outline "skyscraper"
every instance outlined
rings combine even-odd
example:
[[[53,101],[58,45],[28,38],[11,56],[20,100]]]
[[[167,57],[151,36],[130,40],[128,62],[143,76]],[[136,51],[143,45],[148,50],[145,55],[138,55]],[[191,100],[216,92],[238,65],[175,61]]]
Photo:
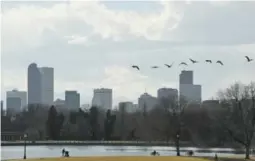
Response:
[[[54,69],[50,67],[40,67],[39,70],[41,74],[41,103],[47,105],[52,105],[54,100]]]
[[[6,104],[7,108],[7,115],[12,116],[10,115],[14,115],[21,112],[21,98],[17,97],[11,97],[7,98],[7,106]]]
[[[194,85],[193,82],[193,71],[182,71],[180,75],[179,85],[180,99],[186,101],[184,102],[195,103],[201,103],[202,88],[201,85]]]
[[[162,88],[158,89],[157,93],[157,97],[159,101],[164,98],[165,98],[169,99],[173,101],[177,101],[178,99],[178,91],[177,89],[169,88]]]
[[[154,97],[147,93],[142,94],[139,98],[138,101],[139,110],[144,111],[142,112],[147,112],[153,109],[158,103],[158,101],[156,97]]]
[[[94,89],[94,95],[92,101],[92,106],[96,106],[100,108],[102,108],[106,110],[108,109],[112,109],[112,89],[100,88],[102,89]]]
[[[180,84],[193,84],[193,71],[181,71],[180,77],[179,82],[180,80]]]
[[[1,116],[4,116],[4,111],[3,106],[4,108],[4,103],[2,99],[1,101]]]
[[[185,84],[180,84],[180,97],[186,101],[196,103],[201,103],[202,99],[201,101],[201,85]]]
[[[28,86],[27,84],[28,90],[28,104],[40,104],[51,105],[53,104],[54,96],[54,69],[50,67],[43,67],[39,68],[36,63],[33,63],[29,65],[28,70],[28,81],[27,79]]]
[[[136,110],[133,103],[131,102],[120,102],[119,105],[119,111],[127,113],[132,113],[136,111]]]
[[[33,63],[28,66],[28,75],[27,84],[28,100],[28,104],[41,104],[41,92],[42,94],[41,85],[41,74],[37,66],[37,64]]]
[[[76,111],[77,110],[80,108],[80,94],[76,91],[65,91],[65,105],[68,109]]]
[[[11,91],[7,91],[6,93],[6,97],[9,98],[19,98],[21,99],[21,103],[20,110],[23,110],[27,105],[27,92],[25,91],[20,91],[16,89],[15,89]]]

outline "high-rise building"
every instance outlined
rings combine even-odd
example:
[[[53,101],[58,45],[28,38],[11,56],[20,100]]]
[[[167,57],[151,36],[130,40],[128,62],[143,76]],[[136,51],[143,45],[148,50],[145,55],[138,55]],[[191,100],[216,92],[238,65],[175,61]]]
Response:
[[[28,70],[28,86],[27,84],[28,90],[28,104],[39,104],[52,105],[54,100],[54,69],[50,67],[43,67],[39,68],[36,63],[33,63],[29,65]]]
[[[96,106],[103,109],[107,110],[108,109],[112,109],[112,89],[100,88],[102,89],[94,89],[94,95],[92,101],[92,106]]]
[[[61,112],[68,111],[67,107],[66,109],[65,106],[66,108],[65,101],[65,100],[60,99],[56,99],[53,103],[53,104],[58,112]]]
[[[21,108],[21,98],[17,97],[10,97],[8,98],[7,96],[7,105],[6,103],[7,109],[7,115],[14,115],[21,112],[22,111]]]
[[[50,67],[40,67],[39,70],[41,74],[41,103],[47,105],[52,105],[54,100],[54,69]]]
[[[136,110],[133,103],[131,102],[120,102],[119,105],[119,111],[127,113],[131,113],[136,112]]]
[[[4,103],[2,99],[1,101],[1,116],[4,116],[4,111],[3,106],[4,108]]]
[[[21,103],[20,110],[24,110],[22,109],[26,108],[27,104],[27,92],[25,91],[20,91],[16,89],[15,89],[11,91],[7,91],[6,93],[6,97],[7,99],[10,98],[19,98],[21,99]]]
[[[179,78],[180,84],[193,84],[193,71],[182,71],[180,75],[180,80]]]
[[[157,93],[157,97],[159,101],[164,98],[168,99],[172,101],[177,101],[178,99],[178,91],[177,89],[169,88],[161,88],[159,89],[158,89]]]
[[[138,101],[139,110],[146,112],[150,111],[151,110],[157,106],[158,102],[157,98],[150,95],[151,94],[146,93],[142,94],[139,98]]]
[[[80,108],[80,94],[76,91],[65,91],[65,105],[68,109],[76,111],[77,110]]]
[[[59,98],[55,100],[53,104],[55,106],[59,106],[64,107],[65,105],[65,100],[59,99]]]
[[[181,98],[188,102],[200,103],[202,101],[201,98],[201,85],[185,84],[181,84],[180,87],[180,97],[183,97]]]
[[[201,103],[202,98],[202,89],[201,85],[194,85],[193,82],[193,71],[182,71],[180,75],[179,86],[180,97],[179,99],[186,102],[191,103]]]
[[[137,112],[139,111],[139,105],[137,104],[133,104],[133,107],[136,113]]]
[[[37,66],[37,64],[33,63],[29,65],[28,70],[27,86],[28,98],[28,104],[41,104],[41,92],[42,94],[41,85],[41,74]]]

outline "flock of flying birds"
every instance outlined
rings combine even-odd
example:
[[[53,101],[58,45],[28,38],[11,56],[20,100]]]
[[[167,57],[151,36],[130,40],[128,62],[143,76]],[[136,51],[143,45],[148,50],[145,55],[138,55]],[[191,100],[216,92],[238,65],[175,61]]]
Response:
[[[252,59],[247,56],[244,57],[247,59],[247,62],[250,62],[254,60]],[[171,68],[172,67],[174,63],[170,64],[172,65],[167,64],[163,64],[168,68]],[[140,70],[139,66],[137,65],[132,65],[132,68],[136,68],[134,69]],[[188,66],[188,64],[186,62],[182,62],[178,65],[180,66],[181,65]],[[219,60],[215,62],[223,66],[224,65],[222,61],[220,60]],[[194,64],[199,62],[190,58],[189,60]],[[205,60],[205,62],[210,63],[212,63],[212,60]],[[154,69],[159,68],[159,66],[151,66],[153,67],[150,67]]]

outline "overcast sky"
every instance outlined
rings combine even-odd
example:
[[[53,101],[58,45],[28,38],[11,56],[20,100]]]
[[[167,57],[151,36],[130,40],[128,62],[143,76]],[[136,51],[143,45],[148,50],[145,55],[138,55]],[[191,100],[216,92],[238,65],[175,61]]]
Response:
[[[2,2],[1,40],[2,44],[1,53],[1,72],[2,76],[1,83],[1,98],[5,100],[5,92],[14,88],[27,91],[27,68],[30,63],[34,62],[40,66],[50,66],[55,68],[55,98],[64,98],[64,90],[78,90],[81,94],[81,103],[91,103],[94,88],[113,88],[114,105],[119,101],[137,101],[138,96],[146,91],[155,96],[158,88],[165,87],[178,88],[179,72],[184,69],[194,71],[194,83],[202,85],[202,98],[207,99],[213,97],[219,89],[224,88],[237,81],[248,83],[255,80],[255,61],[248,64],[243,56],[247,55],[255,59],[255,2],[215,2],[211,1],[203,2],[184,1],[180,2],[168,1],[128,2],[92,1],[70,1],[57,2]],[[178,66],[180,61],[188,61],[189,57],[202,62],[195,65],[191,65],[185,68]],[[222,60],[225,65],[203,63],[205,59]],[[162,65],[166,63],[170,64],[175,61],[173,69],[165,69]],[[139,72],[129,67],[133,64],[138,64],[142,68]],[[163,67],[155,71],[149,69],[153,65],[159,65]]]

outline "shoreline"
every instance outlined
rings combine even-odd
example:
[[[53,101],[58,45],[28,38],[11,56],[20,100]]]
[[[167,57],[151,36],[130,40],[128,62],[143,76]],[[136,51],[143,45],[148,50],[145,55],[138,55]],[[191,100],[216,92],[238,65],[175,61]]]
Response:
[[[156,147],[154,146],[162,147],[166,147],[175,148],[175,144],[171,142],[158,142],[156,141],[152,142],[132,141],[26,141],[26,146],[123,146],[123,147],[127,146],[148,147]],[[225,152],[229,153],[242,154],[244,153],[244,149],[240,148],[230,147],[214,147],[198,146],[185,142],[181,142],[180,144],[180,148],[182,148],[182,151],[186,151],[191,150],[187,148],[193,148],[193,151],[198,152]],[[23,146],[25,145],[25,141],[1,141],[1,146]]]
[[[27,144],[28,146],[43,145],[67,145],[86,146],[171,146],[175,147],[175,144],[172,142],[163,142],[153,141],[149,142],[137,141],[61,141],[63,140],[57,141],[51,141],[47,140],[49,141],[26,141],[26,146]],[[207,149],[217,148],[234,149],[241,149],[237,147],[226,146],[218,147],[210,146],[212,147],[207,146],[203,146],[195,145],[189,142],[180,142],[180,146],[183,147],[191,147]],[[24,140],[20,140],[22,141],[1,141],[1,146],[23,146],[25,142]]]
[[[94,157],[69,157],[68,160],[79,161],[98,161],[103,159],[105,161],[117,161],[121,160],[123,161],[138,160],[138,159],[142,161],[154,161],[155,159],[161,161],[195,161],[193,160],[200,161],[214,161],[214,158],[212,157],[200,157],[192,156],[194,157],[183,156],[179,157],[173,156],[99,156],[101,157],[96,156]],[[243,161],[245,160],[241,157],[220,157],[219,159],[222,161]],[[32,158],[28,160],[34,161],[45,160],[50,161],[63,160],[63,157],[59,157],[55,158]],[[9,159],[5,161],[18,161],[23,159]],[[250,161],[254,159],[252,156]]]
[[[26,141],[26,145],[28,146],[45,145],[53,145],[51,146],[58,145],[67,145],[84,146],[175,146],[174,143],[169,142],[169,143],[148,142],[137,142],[119,141],[79,141]],[[1,146],[22,146],[24,145],[24,141],[1,141]],[[186,143],[181,143],[180,146],[185,147],[190,147],[193,145]]]
[[[49,142],[31,141],[27,141],[26,144],[28,146],[45,145],[65,145],[85,146],[175,146],[174,144],[170,143],[129,143],[127,142],[123,143],[119,142],[111,143],[102,143],[84,142],[71,142],[73,141],[67,142]],[[20,142],[1,142],[1,146],[22,146],[24,145],[24,141]],[[181,144],[182,147],[189,147],[193,145],[191,145],[183,144],[183,145]]]

